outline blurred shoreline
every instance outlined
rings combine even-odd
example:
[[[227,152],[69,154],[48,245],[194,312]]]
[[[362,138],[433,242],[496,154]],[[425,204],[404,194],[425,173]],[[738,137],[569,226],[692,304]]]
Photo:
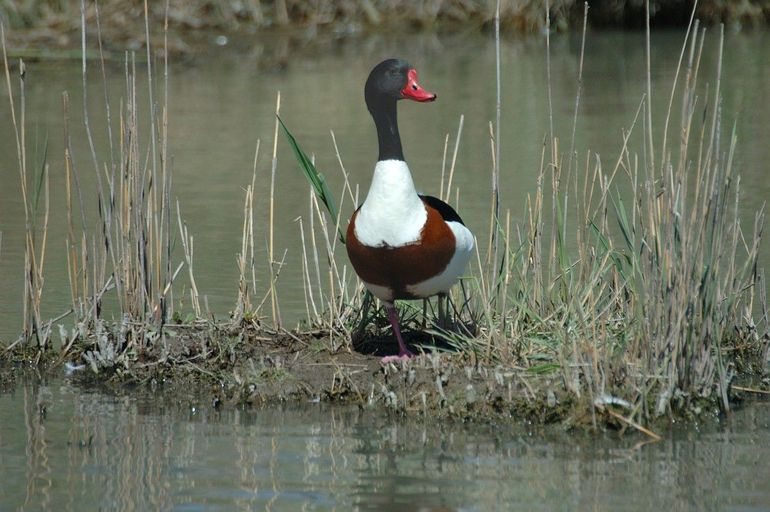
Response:
[[[309,41],[316,39],[345,39],[386,33],[390,35],[423,31],[450,33],[469,31],[483,32],[493,30],[497,0],[414,1],[406,0],[272,0],[176,0],[148,2],[145,22],[145,3],[140,0],[106,0],[98,3],[86,2],[83,14],[80,2],[64,0],[9,0],[0,4],[0,20],[4,26],[6,43],[12,55],[34,60],[80,58],[81,34],[81,13],[85,19],[88,41],[101,39],[105,52],[120,52],[144,48],[148,33],[151,46],[157,48],[167,47],[171,55],[192,57],[205,53],[213,46],[225,46],[234,41],[252,40],[256,37],[285,37]],[[500,23],[503,36],[525,35],[544,31],[548,22],[553,31],[579,30],[583,23],[584,3],[573,0],[538,0],[522,1],[500,0]],[[732,2],[705,0],[698,3],[695,17],[707,24],[724,23],[733,30],[755,27],[766,27],[770,22],[770,2],[763,0]],[[645,26],[646,10],[644,0],[597,0],[589,3],[588,22],[591,29],[641,29]],[[655,28],[687,26],[692,10],[692,0],[651,0],[650,5],[651,26]],[[546,5],[550,8],[550,19],[546,22]]]

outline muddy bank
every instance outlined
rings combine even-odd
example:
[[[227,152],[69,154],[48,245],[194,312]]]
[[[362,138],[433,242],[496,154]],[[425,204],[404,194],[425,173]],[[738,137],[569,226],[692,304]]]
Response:
[[[190,2],[171,0],[166,10],[166,2],[148,2],[146,12],[143,0],[107,0],[97,5],[87,1],[84,13],[88,39],[93,41],[100,37],[105,51],[120,54],[124,51],[143,49],[148,36],[154,48],[168,47],[170,54],[191,56],[207,52],[211,47],[231,45],[240,48],[256,38],[280,37],[305,41],[346,38],[381,33],[411,33],[422,30],[453,32],[465,30],[489,31],[494,23],[497,0],[473,2],[437,2],[431,5],[405,0],[377,0],[333,2],[325,0],[224,1],[198,0]],[[78,2],[53,2],[44,0],[31,2],[9,1],[0,5],[0,19],[5,27],[8,44],[15,54],[30,59],[77,58],[81,43],[81,10]],[[529,2],[500,2],[500,18],[503,34],[522,34],[539,32],[546,27],[546,5],[550,6],[550,27],[561,31],[582,26],[584,3],[576,0],[537,1]],[[697,3],[696,17],[707,24],[725,23],[733,27],[763,26],[770,22],[770,4],[759,0],[736,2],[708,0]],[[646,16],[645,2],[634,0],[596,0],[589,3],[588,22],[594,28],[644,28]],[[694,5],[690,0],[659,0],[649,2],[652,27],[685,27]]]
[[[260,405],[284,402],[327,402],[379,407],[402,414],[486,421],[517,417],[540,423],[564,421],[572,411],[573,400],[563,393],[559,381],[546,374],[537,374],[520,369],[474,365],[466,355],[441,351],[430,343],[425,348],[435,350],[401,363],[382,365],[381,356],[398,350],[389,336],[369,338],[353,347],[331,351],[329,339],[321,332],[275,332],[258,329],[232,330],[211,325],[204,328],[180,327],[166,330],[162,341],[140,351],[126,350],[108,362],[108,356],[83,347],[74,346],[66,356],[51,350],[41,355],[37,352],[21,349],[8,353],[8,362],[37,366],[44,372],[64,371],[83,386],[97,386],[113,392],[140,387],[150,389],[164,388],[172,393],[221,406]],[[418,342],[428,340],[428,335],[413,332],[406,338],[412,349],[419,350]]]
[[[695,14],[696,18],[708,24],[716,24],[723,23],[736,29],[755,26],[766,26],[770,21],[770,4],[760,0],[753,0],[737,2],[727,2],[715,0],[698,1]],[[589,0],[589,21],[594,28],[624,28],[641,29],[645,27],[646,19],[646,2],[642,0]],[[671,27],[686,27],[692,14],[694,2],[690,0],[650,0],[649,5],[651,26],[656,28]]]
[[[328,338],[321,332],[275,332],[259,328],[235,329],[220,326],[199,324],[166,329],[159,342],[140,350],[125,348],[121,353],[110,356],[94,352],[99,343],[72,347],[65,353],[52,350],[43,353],[21,348],[4,353],[4,361],[0,368],[0,380],[5,390],[13,386],[15,369],[20,367],[35,368],[43,375],[64,372],[85,388],[95,387],[114,394],[162,392],[180,402],[198,407],[206,405],[216,409],[247,406],[269,406],[277,404],[325,403],[357,406],[364,409],[403,417],[478,423],[521,422],[540,425],[559,424],[562,429],[635,429],[654,437],[654,433],[626,419],[639,404],[632,404],[634,397],[615,396],[609,393],[598,396],[577,395],[566,387],[557,365],[525,369],[512,364],[485,365],[474,362],[471,356],[437,348],[425,333],[412,332],[407,341],[415,351],[421,346],[428,351],[406,362],[383,365],[380,356],[397,351],[389,336],[370,337],[352,347],[331,351]],[[658,418],[649,428],[662,429],[674,418],[689,419],[720,415],[716,400],[692,400],[675,415]],[[738,386],[730,391],[731,401],[736,406],[746,397],[759,396]],[[767,389],[769,381],[753,385]]]

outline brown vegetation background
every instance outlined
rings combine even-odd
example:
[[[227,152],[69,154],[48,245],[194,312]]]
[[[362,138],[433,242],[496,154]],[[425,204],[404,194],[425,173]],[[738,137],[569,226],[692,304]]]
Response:
[[[380,30],[407,30],[424,29],[453,30],[463,28],[483,30],[491,26],[495,15],[497,0],[167,0],[152,0],[147,2],[150,38],[157,38],[162,34],[166,17],[170,28],[170,49],[176,53],[192,52],[200,32],[252,35],[260,32],[292,29],[329,30],[341,36]],[[0,16],[10,48],[80,48],[81,4],[78,0],[5,0],[0,3]],[[145,39],[144,0],[104,0],[98,3],[88,0],[85,4],[85,17],[90,31],[96,32],[98,12],[102,39],[108,49],[139,48]],[[504,31],[519,33],[535,32],[544,28],[546,7],[550,8],[551,26],[558,30],[567,30],[582,20],[583,2],[575,0],[500,0],[501,25]],[[765,25],[770,21],[770,0],[703,0],[698,3],[696,17],[707,23],[723,22],[738,27]],[[595,0],[589,3],[589,22],[592,27],[638,28],[645,24],[645,0]],[[653,0],[649,3],[652,26],[674,26],[686,24],[694,4],[693,0]]]

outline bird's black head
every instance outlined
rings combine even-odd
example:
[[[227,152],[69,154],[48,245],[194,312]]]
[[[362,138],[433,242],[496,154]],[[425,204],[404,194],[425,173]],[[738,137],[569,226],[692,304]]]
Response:
[[[436,94],[425,91],[417,82],[417,72],[404,59],[387,59],[375,66],[370,73],[365,86],[365,95],[368,106],[385,98],[398,99],[409,99],[420,102],[435,101]]]

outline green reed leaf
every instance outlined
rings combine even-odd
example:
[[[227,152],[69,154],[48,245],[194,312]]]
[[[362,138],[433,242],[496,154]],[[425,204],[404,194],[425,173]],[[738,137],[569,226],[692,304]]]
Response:
[[[339,211],[323,174],[319,172],[306,153],[300,147],[296,139],[291,133],[279,116],[277,116],[278,120],[297,161],[302,171],[312,187],[317,197],[326,208],[332,218],[333,222],[337,223],[339,215]],[[341,226],[338,226],[338,235],[343,244],[345,241],[345,235]]]

